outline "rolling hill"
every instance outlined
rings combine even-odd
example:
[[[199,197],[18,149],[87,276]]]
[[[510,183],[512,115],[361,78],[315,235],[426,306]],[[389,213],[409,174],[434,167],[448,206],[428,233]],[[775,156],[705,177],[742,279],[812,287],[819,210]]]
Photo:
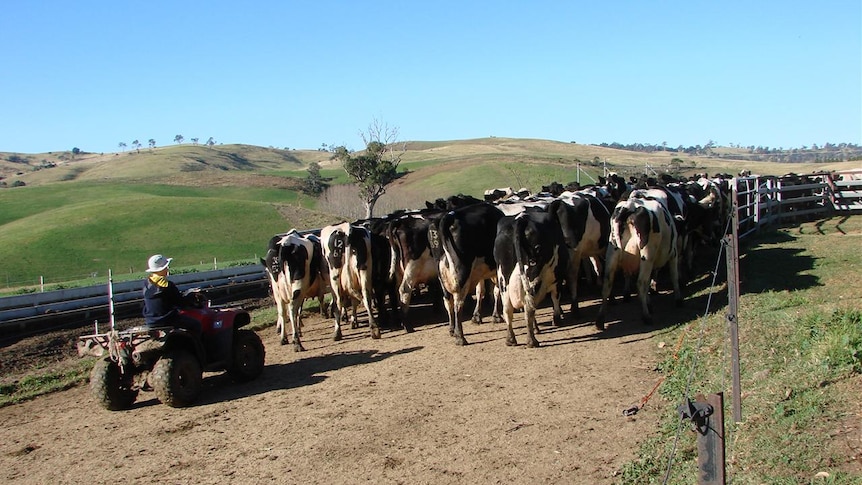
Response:
[[[161,251],[176,258],[176,266],[197,264],[202,261],[256,260],[272,234],[293,228],[313,228],[356,216],[348,210],[361,205],[348,187],[335,187],[322,199],[311,198],[298,191],[310,162],[318,162],[333,185],[348,181],[330,152],[318,150],[284,150],[246,145],[221,145],[211,146],[187,144],[103,154],[59,152],[40,154],[0,153],[0,173],[6,188],[0,191],[0,282],[9,287],[34,284],[42,276],[48,281],[57,281],[121,269],[130,273],[141,270],[147,255]],[[671,165],[685,173],[737,173],[741,168],[765,175],[860,167],[862,162],[784,164],[733,159],[733,149],[714,148],[713,156],[691,156],[663,151],[649,153],[536,139],[486,138],[469,140],[406,142],[399,170],[403,175],[387,189],[375,212],[380,215],[394,209],[424,207],[424,201],[459,193],[481,196],[486,188],[511,186],[535,191],[553,181],[591,183],[606,168],[624,175],[667,170]],[[341,197],[341,207],[331,201]]]

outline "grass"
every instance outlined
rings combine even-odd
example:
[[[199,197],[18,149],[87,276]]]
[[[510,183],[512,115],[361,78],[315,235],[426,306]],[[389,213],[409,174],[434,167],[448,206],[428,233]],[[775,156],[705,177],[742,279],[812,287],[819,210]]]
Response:
[[[619,483],[663,483],[679,422],[675,408],[682,402],[693,358],[698,357],[690,395],[725,392],[728,476],[734,484],[782,484],[813,483],[817,472],[828,472],[829,478],[815,483],[862,484],[858,466],[840,434],[842,429],[859,429],[861,412],[858,400],[862,368],[862,287],[854,283],[856,275],[862,274],[862,216],[842,217],[775,230],[750,242],[741,264],[742,292],[739,311],[743,422],[732,424],[728,337],[724,315],[716,313],[671,332],[675,339],[688,330],[678,359],[667,353],[659,367],[666,378],[659,391],[668,404],[663,413],[660,431],[642,446],[639,459],[625,466]],[[696,438],[685,423],[672,465],[669,484],[696,483]]]
[[[37,284],[40,276],[55,282],[94,274],[105,275],[110,268],[117,274],[142,271],[149,253],[160,252],[174,257],[176,266],[187,266],[217,259],[223,261],[254,259],[265,251],[267,242],[272,234],[289,229],[292,223],[280,213],[279,208],[297,200],[295,193],[273,189],[203,188],[151,185],[123,186],[84,183],[71,185],[52,185],[20,191],[0,191],[0,204],[3,208],[4,223],[0,232],[0,260],[4,261],[0,283]]]
[[[16,382],[0,385],[0,407],[18,403],[52,392],[61,391],[85,383],[93,366],[94,358],[84,358],[58,370],[51,370],[42,372],[36,371],[32,374],[25,377]]]

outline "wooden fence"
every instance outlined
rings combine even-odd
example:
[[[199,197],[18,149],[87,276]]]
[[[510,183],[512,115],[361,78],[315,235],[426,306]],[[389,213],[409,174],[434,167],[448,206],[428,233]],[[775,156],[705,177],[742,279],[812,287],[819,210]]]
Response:
[[[826,172],[803,175],[769,176],[754,176],[734,178],[731,185],[739,207],[739,235],[740,239],[758,231],[765,226],[797,220],[804,217],[819,216],[836,212],[862,212],[862,169],[837,172]]]

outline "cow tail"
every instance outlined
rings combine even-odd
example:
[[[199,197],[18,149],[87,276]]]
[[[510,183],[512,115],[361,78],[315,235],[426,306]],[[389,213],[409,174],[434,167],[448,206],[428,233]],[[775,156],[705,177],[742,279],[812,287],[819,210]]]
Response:
[[[535,308],[535,303],[533,300],[533,292],[526,272],[526,268],[529,263],[522,252],[522,248],[527,242],[524,238],[527,221],[526,217],[516,217],[514,225],[513,237],[515,258],[518,268],[525,300],[525,306],[528,308]]]
[[[454,243],[450,225],[454,222],[454,214],[451,211],[442,217],[439,222],[438,229],[440,236],[440,241],[443,248],[444,256],[451,259],[452,270],[455,271],[460,267],[460,263],[465,259],[464,256]],[[458,283],[459,287],[464,285],[467,281],[461,281],[464,277],[458,273]]]
[[[391,256],[390,258],[389,277],[390,281],[394,281],[396,277],[397,269],[401,263],[403,258],[402,254],[403,252],[400,239],[397,237],[393,227],[387,231],[387,238],[389,242]]]

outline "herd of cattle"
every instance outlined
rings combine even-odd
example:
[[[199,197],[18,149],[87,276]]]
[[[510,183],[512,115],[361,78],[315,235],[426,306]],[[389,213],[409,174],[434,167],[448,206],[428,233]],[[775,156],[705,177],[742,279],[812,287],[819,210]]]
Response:
[[[460,315],[468,296],[475,293],[474,322],[481,323],[481,306],[486,288],[494,287],[494,322],[505,321],[508,327],[507,345],[517,345],[512,325],[515,310],[524,311],[529,347],[537,347],[536,308],[549,294],[553,304],[553,324],[563,323],[560,294],[567,290],[571,300],[571,314],[578,315],[578,282],[582,265],[586,268],[583,277],[600,277],[602,302],[594,324],[603,331],[616,273],[623,271],[627,284],[634,276],[644,323],[652,323],[649,287],[659,269],[667,268],[677,303],[681,303],[680,275],[690,272],[697,249],[717,242],[725,234],[729,212],[729,176],[697,177],[690,180],[627,180],[612,173],[595,185],[583,187],[553,183],[534,196],[524,190],[498,189],[486,191],[485,200],[459,195],[426,203],[426,209],[400,211],[383,217],[336,224],[312,231],[292,231],[272,237],[264,260],[277,310],[277,328],[283,345],[292,342],[295,350],[301,351],[301,311],[305,299],[318,298],[322,313],[334,319],[336,341],[342,338],[341,325],[349,320],[358,329],[356,311],[360,302],[366,311],[372,338],[380,338],[380,326],[401,327],[408,332],[414,331],[408,314],[413,293],[424,287],[441,298],[449,317],[449,332],[460,346],[466,344]],[[331,305],[325,304],[326,293],[331,294]]]

